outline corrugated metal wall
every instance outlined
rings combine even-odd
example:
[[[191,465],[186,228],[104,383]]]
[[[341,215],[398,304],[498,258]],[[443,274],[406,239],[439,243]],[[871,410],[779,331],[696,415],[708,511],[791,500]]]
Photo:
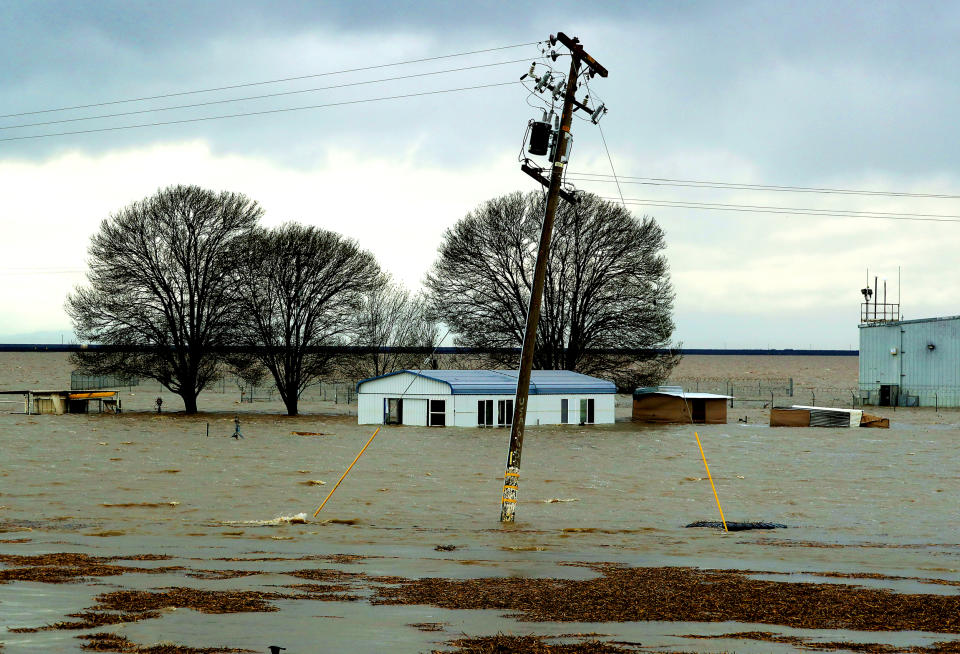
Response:
[[[960,318],[947,318],[864,327],[860,328],[860,387],[862,392],[871,394],[868,403],[876,403],[880,384],[900,384],[900,405],[960,407]],[[890,353],[893,347],[897,352],[896,356]]]

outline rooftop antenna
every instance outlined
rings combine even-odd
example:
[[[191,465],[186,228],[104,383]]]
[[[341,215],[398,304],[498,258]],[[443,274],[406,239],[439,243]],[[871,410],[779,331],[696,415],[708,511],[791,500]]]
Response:
[[[869,270],[867,267],[867,284],[861,291],[864,298],[864,307],[861,313],[861,320],[866,323],[870,318],[869,314],[870,300],[874,293],[870,286],[869,277]]]

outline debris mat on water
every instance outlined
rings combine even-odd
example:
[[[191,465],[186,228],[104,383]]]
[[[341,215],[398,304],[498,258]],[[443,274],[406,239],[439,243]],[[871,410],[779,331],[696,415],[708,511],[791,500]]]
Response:
[[[857,652],[867,654],[952,654],[960,652],[960,641],[943,641],[935,642],[928,646],[913,646],[893,645],[881,643],[868,643],[837,641],[821,641],[810,638],[777,634],[769,632],[757,631],[709,635],[689,634],[676,636],[681,638],[698,639],[724,639],[751,640],[786,644],[803,649],[819,651],[835,651],[839,650]]]
[[[727,521],[726,526],[728,531],[741,531],[758,529],[765,530],[788,528],[785,524],[770,522],[739,522]],[[687,528],[703,528],[724,529],[724,523],[720,521],[696,521],[684,526]]]
[[[506,578],[443,579],[439,578],[413,579],[395,586],[377,588],[371,602],[375,604],[420,604],[452,609],[498,609],[525,621],[564,622],[639,622],[644,621],[765,623],[805,629],[843,629],[863,631],[923,631],[960,634],[960,595],[911,594],[832,583],[785,582],[756,579],[743,572],[686,568],[629,568],[614,564],[589,564],[602,575],[591,579],[525,578],[522,583]]]
[[[80,647],[87,651],[112,652],[119,652],[123,654],[221,654],[247,652],[251,652],[255,650],[220,647],[203,647],[199,648],[169,643],[162,643],[148,646],[140,645],[120,635],[103,632],[98,633],[82,635],[76,637],[88,641]]]
[[[98,604],[95,608],[101,610],[112,610],[130,612],[139,612],[154,611],[166,608],[188,608],[204,613],[212,614],[254,612],[273,612],[279,610],[267,602],[269,600],[294,598],[287,594],[251,591],[217,591],[178,587],[174,587],[158,592],[131,590],[116,591],[99,595],[95,598]]]
[[[127,557],[96,557],[80,553],[55,553],[42,555],[0,555],[0,563],[13,567],[0,569],[0,583],[11,581],[28,581],[46,583],[71,583],[85,577],[95,577],[116,576],[129,573],[150,574],[160,574],[184,569],[179,566],[149,568],[115,565],[108,562],[118,560],[136,560],[135,556]],[[155,560],[143,558],[142,560]]]
[[[595,640],[586,640],[575,643],[548,643],[544,636],[518,636],[499,634],[495,636],[475,637],[465,637],[447,643],[455,648],[453,654],[623,654],[637,652],[634,648],[628,649],[613,644]],[[451,650],[434,650],[434,654],[440,654]]]
[[[8,631],[12,633],[33,633],[43,631],[89,629],[106,625],[120,624],[156,618],[160,617],[160,613],[155,611],[107,613],[92,611],[85,611],[76,613],[68,614],[68,617],[78,618],[72,621],[60,621],[39,627],[22,627],[18,628],[8,627]]]

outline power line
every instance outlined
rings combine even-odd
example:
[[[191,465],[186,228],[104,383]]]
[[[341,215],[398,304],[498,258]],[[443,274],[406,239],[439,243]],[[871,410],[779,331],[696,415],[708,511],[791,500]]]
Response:
[[[87,271],[79,269],[71,270],[66,269],[62,270],[23,269],[21,270],[6,270],[0,269],[0,275],[13,275],[17,276],[24,275],[66,275],[81,274]]]
[[[23,136],[0,138],[0,142],[4,142],[103,132],[124,130],[148,127],[208,121],[231,118],[271,114],[358,104],[442,94],[520,84],[516,81],[505,82],[448,89],[346,101],[295,107],[203,117],[120,126]]]
[[[851,211],[843,210],[824,210],[805,208],[775,207],[765,207],[753,205],[735,205],[640,199],[636,198],[626,198],[625,203],[637,205],[670,208],[681,208],[720,211],[793,215],[894,220],[903,220],[914,221],[960,223],[960,216],[929,214],[919,214]],[[602,200],[617,201],[617,197],[601,197]]]
[[[535,41],[497,47],[410,60],[361,67],[297,76],[192,90],[108,101],[88,104],[4,114],[0,115],[0,118],[4,118],[72,110],[135,102],[241,88],[279,83],[342,74],[412,64],[510,49],[535,45],[540,42]]]
[[[895,212],[867,211],[840,209],[823,209],[807,207],[789,207],[758,205],[745,205],[722,203],[705,203],[683,200],[678,201],[658,199],[649,200],[636,198],[631,199],[637,202],[679,203],[696,206],[727,207],[739,209],[768,209],[797,211],[813,213],[822,212],[861,215],[874,215],[916,217],[926,217],[960,219],[960,215],[927,214],[911,212]]]
[[[617,176],[609,149],[605,137],[602,127],[597,122],[597,124],[606,153],[617,188],[621,203],[625,208],[626,205],[618,177]],[[585,74],[584,81],[588,94],[592,94],[589,85],[589,74]]]
[[[654,186],[705,188],[731,190],[747,190],[825,194],[836,194],[947,199],[960,199],[960,195],[950,194],[914,193],[910,192],[811,187],[753,184],[711,181],[704,181],[664,178],[655,178],[628,176],[619,175],[619,183]],[[612,183],[611,175],[597,173],[569,172],[568,177],[581,181],[595,181],[605,183]]]
[[[156,112],[198,107],[277,97],[379,83],[431,76],[441,74],[486,68],[529,61],[525,58],[515,60],[448,69],[436,71],[398,76],[298,90],[203,102],[115,113],[22,124],[4,126],[0,126],[0,130],[5,130],[91,120],[110,118]]]

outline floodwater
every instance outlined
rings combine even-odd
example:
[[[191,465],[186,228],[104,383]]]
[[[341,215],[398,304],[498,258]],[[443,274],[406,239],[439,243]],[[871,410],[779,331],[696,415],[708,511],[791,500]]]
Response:
[[[95,595],[121,589],[155,589],[174,586],[230,590],[275,590],[299,581],[283,573],[310,567],[405,577],[589,577],[596,573],[564,562],[618,562],[634,566],[683,566],[764,571],[810,582],[802,572],[868,573],[960,581],[960,534],[957,527],[960,411],[891,411],[892,429],[770,429],[763,410],[736,409],[729,424],[697,427],[726,519],[784,522],[790,529],[729,533],[683,527],[687,523],[719,517],[691,426],[638,426],[625,421],[603,427],[529,427],[524,447],[516,526],[503,528],[497,520],[508,433],[497,429],[384,427],[318,517],[312,515],[373,431],[348,414],[349,406],[315,402],[302,408],[314,413],[296,418],[240,412],[242,439],[233,439],[234,397],[201,397],[215,412],[194,417],[171,414],[29,416],[0,412],[0,554],[80,552],[97,556],[167,554],[170,560],[137,562],[136,566],[253,570],[264,574],[220,580],[196,579],[176,570],[157,575],[126,574],[55,584],[16,581],[0,585],[0,638],[6,652],[81,651],[77,633],[115,632],[142,644],[169,641],[197,646],[229,646],[265,652],[271,643],[288,648],[287,654],[327,651],[430,651],[461,635],[599,633],[673,651],[791,651],[784,643],[683,639],[682,634],[719,634],[759,629],[839,640],[921,645],[950,636],[924,633],[806,632],[769,625],[718,623],[528,623],[504,616],[501,610],[447,610],[424,605],[384,606],[368,602],[275,600],[276,612],[209,614],[187,609],[167,610],[158,618],[79,631],[6,632],[6,628],[39,627],[96,604]],[[958,587],[872,579],[855,583],[913,593],[957,593]],[[291,560],[309,555],[357,554],[368,558],[340,562]],[[629,397],[617,398],[620,418],[629,417]],[[439,631],[420,631],[414,623],[441,623]],[[436,551],[437,545],[456,545],[453,551]]]

